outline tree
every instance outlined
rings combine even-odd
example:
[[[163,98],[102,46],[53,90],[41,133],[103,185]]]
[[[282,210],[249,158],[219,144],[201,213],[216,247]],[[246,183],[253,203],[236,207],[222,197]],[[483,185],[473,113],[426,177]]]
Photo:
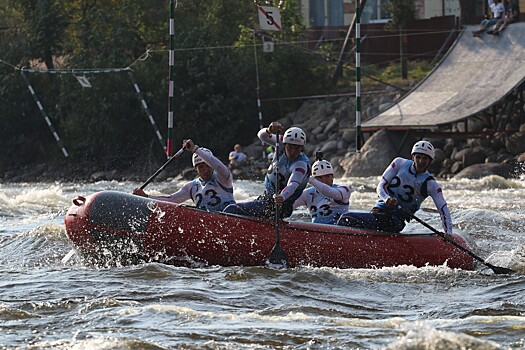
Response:
[[[34,59],[42,60],[48,69],[54,69],[54,65],[53,58],[61,54],[64,32],[68,25],[68,20],[61,8],[60,2],[52,0],[21,0],[14,2],[13,6],[19,9],[26,21],[25,33],[26,43],[25,48],[29,56]]]
[[[391,0],[384,5],[384,10],[392,15],[391,20],[385,25],[385,29],[390,30],[398,30],[399,32],[400,47],[401,69],[403,79],[407,79],[407,62],[406,58],[407,38],[405,30],[406,30],[407,23],[416,19],[416,12],[415,5],[413,0]]]
[[[165,0],[24,0],[16,1],[0,0],[0,22],[10,29],[0,31],[1,59],[20,67],[26,67],[41,61],[49,68],[66,69],[124,68],[130,65],[160,130],[165,136],[168,94],[168,39],[169,3]],[[251,2],[240,2],[236,0],[179,0],[175,15],[175,43],[174,68],[175,90],[175,142],[190,137],[225,157],[234,143],[250,143],[258,130],[257,115],[255,68],[252,33],[258,24],[257,7]],[[72,75],[39,74],[30,76],[32,83],[71,156],[68,161],[75,162],[86,160],[105,168],[129,167],[139,159],[146,161],[151,157],[161,160],[165,157],[151,128],[129,79],[125,73],[87,75],[94,88],[82,88]],[[17,161],[26,164],[61,159],[62,155],[22,80],[19,71],[0,63],[0,104],[3,108],[0,123],[0,141],[5,150],[0,157],[0,166]],[[298,96],[319,91],[329,76],[316,56],[307,55],[294,41],[304,34],[297,0],[284,0],[279,3],[284,31],[272,34],[279,44],[273,55],[258,51],[262,80],[263,95],[269,97]],[[265,114],[271,118],[280,118],[297,107],[295,103],[267,104]],[[40,145],[37,150],[22,145]],[[158,150],[150,156],[149,148]],[[35,37],[43,41],[35,44]]]

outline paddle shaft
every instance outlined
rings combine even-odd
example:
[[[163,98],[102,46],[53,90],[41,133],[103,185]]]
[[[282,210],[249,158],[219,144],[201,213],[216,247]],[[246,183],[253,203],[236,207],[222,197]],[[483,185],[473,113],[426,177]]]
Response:
[[[159,175],[171,161],[177,158],[183,153],[184,149],[185,148],[181,148],[178,152],[171,157],[149,178],[140,186],[141,191],[142,190],[155,178]]]
[[[276,241],[274,246],[270,254],[268,261],[271,264],[275,265],[279,265],[285,269],[288,265],[288,260],[286,254],[283,249],[281,245],[280,238],[280,203],[275,202],[275,217],[276,237]],[[279,194],[279,170],[278,166],[279,162],[279,153],[280,151],[279,146],[280,144],[279,133],[276,134],[277,141],[276,143],[274,168],[275,176],[275,194]]]
[[[275,155],[276,159],[274,171],[275,173],[275,194],[279,194],[280,190],[279,185],[279,154],[280,148],[279,146],[280,142],[279,137],[279,133],[277,133],[276,136],[277,140],[276,147],[276,151]],[[279,244],[280,246],[280,204],[276,202],[275,203],[275,215],[276,237],[276,245]]]
[[[514,271],[510,269],[496,266],[491,264],[487,262],[483,259],[470,250],[456,242],[452,240],[446,238],[446,234],[436,229],[405,209],[399,206],[398,208],[402,209],[409,216],[437,234],[443,238],[447,242],[453,245],[464,252],[468,254],[485,265],[493,270],[497,274],[502,274],[513,273]]]

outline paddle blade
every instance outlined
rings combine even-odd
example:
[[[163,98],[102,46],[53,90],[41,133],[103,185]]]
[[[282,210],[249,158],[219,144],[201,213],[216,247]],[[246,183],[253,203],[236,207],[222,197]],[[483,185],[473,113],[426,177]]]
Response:
[[[76,252],[74,248],[73,248],[62,258],[61,262],[64,264],[66,264],[70,259]]]
[[[495,274],[510,274],[515,273],[515,271],[511,269],[508,268],[495,266],[491,264],[487,263],[485,263],[486,265],[487,266],[492,269]]]
[[[274,246],[267,261],[267,265],[268,267],[277,268],[287,268],[288,266],[288,259],[285,252],[284,251],[280,244],[280,242],[277,242]]]

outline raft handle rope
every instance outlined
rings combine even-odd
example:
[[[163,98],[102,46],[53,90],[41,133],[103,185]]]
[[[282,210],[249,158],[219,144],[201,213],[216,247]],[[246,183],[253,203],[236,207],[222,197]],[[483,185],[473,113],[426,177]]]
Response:
[[[82,196],[77,196],[77,197],[73,199],[73,204],[77,206],[81,206],[85,204],[86,200],[86,198]]]

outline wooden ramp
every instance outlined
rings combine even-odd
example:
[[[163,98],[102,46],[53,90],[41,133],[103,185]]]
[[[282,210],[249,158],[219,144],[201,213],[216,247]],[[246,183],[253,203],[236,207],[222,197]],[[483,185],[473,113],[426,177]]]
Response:
[[[362,125],[364,129],[387,128],[425,129],[462,120],[481,112],[497,103],[518,88],[525,81],[525,23],[516,23],[508,26],[499,36],[495,36],[483,33],[481,37],[473,37],[471,32],[479,26],[467,26],[460,35],[447,54],[425,79],[420,82],[415,88],[391,107]]]

